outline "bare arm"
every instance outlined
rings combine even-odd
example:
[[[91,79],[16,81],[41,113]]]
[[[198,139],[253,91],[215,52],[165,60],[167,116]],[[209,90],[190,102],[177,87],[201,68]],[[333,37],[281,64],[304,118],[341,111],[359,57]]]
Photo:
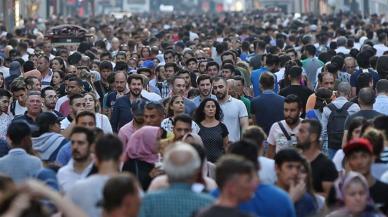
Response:
[[[273,159],[275,155],[275,149],[276,149],[275,145],[269,144],[268,148],[267,157],[271,159]]]
[[[242,131],[244,131],[249,125],[249,121],[248,117],[241,117],[240,120],[240,126]]]
[[[331,189],[333,185],[333,182],[325,181],[323,181],[322,184],[323,192],[321,193],[320,194],[326,198],[328,197],[326,196],[328,196]]]
[[[229,147],[229,143],[228,136],[224,137],[223,140],[224,150],[227,151]]]

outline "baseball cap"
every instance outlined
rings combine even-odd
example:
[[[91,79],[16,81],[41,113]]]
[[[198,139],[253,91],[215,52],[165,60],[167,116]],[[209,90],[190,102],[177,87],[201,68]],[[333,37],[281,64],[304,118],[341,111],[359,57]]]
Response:
[[[141,66],[143,68],[153,69],[154,67],[154,62],[151,60],[146,60],[146,62],[145,60]]]
[[[345,156],[349,155],[352,151],[358,149],[356,150],[362,149],[366,151],[371,154],[373,154],[373,146],[369,140],[364,138],[359,138],[351,140],[349,143],[347,143],[343,149]]]

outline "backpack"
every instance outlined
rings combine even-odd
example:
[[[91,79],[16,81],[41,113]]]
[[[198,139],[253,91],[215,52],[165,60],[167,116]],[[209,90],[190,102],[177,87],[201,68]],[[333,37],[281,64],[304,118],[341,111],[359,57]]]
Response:
[[[342,144],[342,140],[345,126],[345,121],[349,115],[348,111],[347,110],[354,104],[351,102],[346,102],[341,108],[337,108],[333,103],[331,103],[327,106],[331,111],[331,113],[328,120],[327,130],[328,138],[328,147],[334,149],[340,149]]]

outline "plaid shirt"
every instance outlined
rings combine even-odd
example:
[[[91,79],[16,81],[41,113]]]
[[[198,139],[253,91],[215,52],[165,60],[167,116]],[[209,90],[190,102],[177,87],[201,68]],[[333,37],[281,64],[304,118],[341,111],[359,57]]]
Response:
[[[191,217],[196,212],[200,209],[209,206],[213,203],[214,199],[210,196],[202,193],[196,193],[191,190],[191,185],[187,184],[179,183],[174,183],[168,188],[163,190],[146,194],[143,199],[140,211],[139,217]]]

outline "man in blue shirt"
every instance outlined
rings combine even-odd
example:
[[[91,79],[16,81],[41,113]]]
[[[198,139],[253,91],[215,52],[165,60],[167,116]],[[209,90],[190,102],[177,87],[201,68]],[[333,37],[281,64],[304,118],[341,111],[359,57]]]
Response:
[[[262,94],[252,99],[251,104],[252,119],[255,124],[263,128],[264,132],[268,135],[268,134],[273,123],[284,119],[283,106],[284,108],[284,97],[276,94],[273,90],[274,84],[276,80],[272,74],[268,72],[266,72],[261,75],[260,80],[260,86],[262,91]]]
[[[274,72],[278,71],[278,68],[280,61],[279,57],[277,55],[267,54],[269,55],[264,55],[262,56],[262,60],[265,64],[266,65],[258,69],[252,71],[251,75],[251,79],[253,91],[255,97],[261,94],[262,92],[259,85],[259,81],[261,76],[264,72]],[[277,79],[275,79],[275,84],[273,88],[274,92],[277,93],[279,91]]]

